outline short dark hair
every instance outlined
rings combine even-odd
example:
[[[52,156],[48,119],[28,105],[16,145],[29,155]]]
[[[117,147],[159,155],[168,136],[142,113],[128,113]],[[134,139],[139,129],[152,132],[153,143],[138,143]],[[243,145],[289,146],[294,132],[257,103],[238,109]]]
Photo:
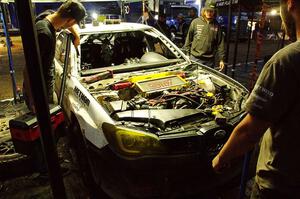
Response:
[[[86,14],[86,10],[82,4],[76,0],[67,0],[58,8],[57,13],[58,13],[60,17],[65,18],[71,18],[75,19],[78,24],[85,18]]]

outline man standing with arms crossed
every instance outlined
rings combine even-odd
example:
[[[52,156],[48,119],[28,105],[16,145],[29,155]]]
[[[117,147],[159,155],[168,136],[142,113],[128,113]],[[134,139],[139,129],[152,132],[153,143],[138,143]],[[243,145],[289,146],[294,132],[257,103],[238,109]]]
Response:
[[[281,0],[281,16],[285,25],[286,31],[290,38],[295,38],[295,33],[298,40],[282,49],[278,52],[266,63],[246,104],[247,115],[233,131],[229,139],[220,152],[212,162],[213,169],[218,173],[227,167],[233,159],[244,154],[249,151],[262,139],[256,172],[255,182],[252,192],[251,199],[291,199],[300,198],[300,174],[299,170],[300,166],[299,144],[300,138],[300,101],[299,103],[300,74],[300,0]]]
[[[224,65],[223,61],[225,57],[224,39],[224,35],[218,23],[215,18],[216,16],[216,11],[215,4],[208,0],[205,7],[202,10],[200,17],[193,20],[190,25],[187,36],[185,41],[184,48],[190,56],[192,60],[208,66],[214,68],[215,60],[215,55],[218,54],[219,61],[219,69],[223,71]]]

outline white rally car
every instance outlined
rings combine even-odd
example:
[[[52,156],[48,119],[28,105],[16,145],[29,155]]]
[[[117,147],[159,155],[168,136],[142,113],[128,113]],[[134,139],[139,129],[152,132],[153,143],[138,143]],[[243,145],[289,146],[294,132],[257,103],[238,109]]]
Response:
[[[65,31],[58,34],[55,58],[56,70],[56,92],[62,96],[62,106],[69,123],[70,135],[84,179],[92,190],[102,190],[112,198],[170,198],[185,197],[221,187],[236,178],[240,172],[240,164],[233,164],[230,169],[220,175],[215,175],[211,168],[211,160],[219,151],[231,133],[235,125],[241,120],[244,115],[243,105],[248,95],[248,91],[242,85],[219,72],[205,66],[190,61],[188,57],[167,38],[154,28],[143,24],[125,23],[118,24],[101,24],[97,26],[86,25],[86,28],[80,30],[81,43],[77,51],[68,41],[70,37]]]

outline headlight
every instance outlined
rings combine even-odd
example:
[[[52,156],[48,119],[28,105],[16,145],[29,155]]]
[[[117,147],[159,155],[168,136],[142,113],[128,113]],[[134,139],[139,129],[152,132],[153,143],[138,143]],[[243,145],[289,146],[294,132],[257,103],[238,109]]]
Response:
[[[105,135],[109,143],[113,150],[122,155],[129,156],[136,156],[155,155],[159,154],[166,153],[166,150],[161,143],[158,137],[153,134],[140,131],[122,127],[119,127],[105,122],[102,126]]]

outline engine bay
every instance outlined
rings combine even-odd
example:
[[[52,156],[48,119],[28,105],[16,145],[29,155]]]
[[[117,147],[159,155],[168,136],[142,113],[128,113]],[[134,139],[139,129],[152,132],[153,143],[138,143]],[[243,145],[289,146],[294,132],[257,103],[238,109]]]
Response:
[[[117,74],[112,78],[105,79],[90,84],[86,84],[89,90],[98,101],[106,110],[109,115],[115,120],[125,125],[129,125],[137,127],[145,127],[149,130],[151,127],[156,132],[169,131],[187,124],[201,124],[213,121],[219,125],[226,125],[227,121],[241,113],[242,109],[242,102],[245,97],[246,93],[232,84],[207,72],[198,70],[176,70],[159,72],[155,70],[146,74],[139,72],[124,75]]]

